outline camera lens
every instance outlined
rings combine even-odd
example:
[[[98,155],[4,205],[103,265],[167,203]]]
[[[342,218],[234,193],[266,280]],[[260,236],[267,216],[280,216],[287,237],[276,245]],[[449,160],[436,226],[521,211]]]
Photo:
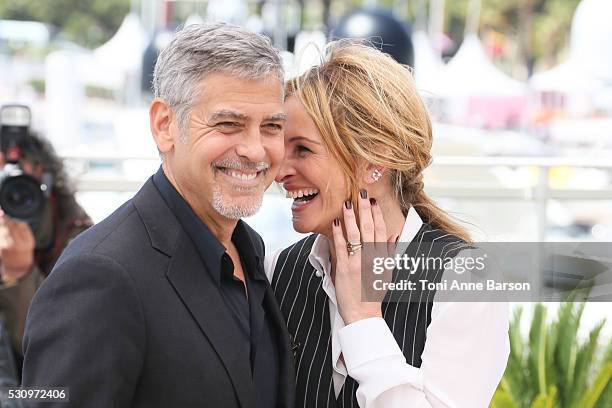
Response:
[[[40,183],[33,177],[28,175],[20,175],[6,178],[0,188],[0,206],[5,213],[13,218],[25,220],[31,219],[37,216],[42,209],[44,197],[40,187]]]

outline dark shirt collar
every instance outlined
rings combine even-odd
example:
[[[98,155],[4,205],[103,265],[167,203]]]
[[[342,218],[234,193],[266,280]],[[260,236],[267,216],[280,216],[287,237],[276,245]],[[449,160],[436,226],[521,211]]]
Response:
[[[200,257],[211,274],[215,282],[219,285],[221,281],[222,263],[222,258],[225,253],[226,249],[208,227],[196,214],[187,202],[179,193],[167,178],[161,166],[153,177],[154,184],[173,213],[196,247]],[[262,264],[259,256],[256,252],[250,236],[243,221],[239,220],[231,238],[240,253],[245,273],[250,277],[261,281],[266,279],[260,270]]]

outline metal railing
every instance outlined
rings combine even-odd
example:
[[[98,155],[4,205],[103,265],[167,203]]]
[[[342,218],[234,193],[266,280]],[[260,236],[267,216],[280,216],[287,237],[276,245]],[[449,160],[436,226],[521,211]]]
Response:
[[[426,191],[433,197],[478,200],[515,200],[535,203],[538,222],[537,237],[540,242],[544,240],[548,225],[546,210],[549,200],[612,200],[612,185],[597,189],[579,188],[552,188],[550,184],[550,170],[554,168],[589,168],[600,169],[612,172],[612,159],[593,158],[537,157],[490,157],[468,156],[437,156],[427,172],[432,174],[441,169],[467,169],[472,168],[489,169],[497,167],[519,168],[524,167],[536,169],[538,176],[537,182],[519,187],[509,187],[490,184],[479,184],[464,180],[459,183],[450,183],[440,180],[427,183]],[[145,180],[147,176],[136,179],[127,175],[105,175],[99,176],[90,171],[93,164],[100,163],[120,165],[125,162],[141,161],[149,163],[153,168],[160,158],[148,156],[114,156],[93,154],[85,156],[78,155],[62,157],[66,160],[78,164],[77,191],[132,192],[138,190]],[[277,193],[278,189],[270,189],[270,193]]]

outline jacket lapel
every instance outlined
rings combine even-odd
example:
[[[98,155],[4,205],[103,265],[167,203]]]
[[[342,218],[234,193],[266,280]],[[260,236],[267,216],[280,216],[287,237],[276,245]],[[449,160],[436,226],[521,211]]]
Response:
[[[255,396],[249,363],[250,359],[249,350],[243,349],[237,340],[241,334],[222,298],[219,289],[206,270],[190,240],[183,234],[178,243],[176,251],[172,257],[166,274],[167,278],[191,314],[225,366],[235,388],[240,404],[244,408],[252,407]]]
[[[249,350],[240,350],[240,344],[236,340],[241,334],[216,285],[205,267],[191,241],[187,236],[150,179],[149,179],[135,197],[133,202],[144,223],[153,247],[171,257],[166,274],[167,279],[199,326],[203,334],[207,338],[224,365],[231,380],[242,408],[254,408],[255,394],[251,375]]]

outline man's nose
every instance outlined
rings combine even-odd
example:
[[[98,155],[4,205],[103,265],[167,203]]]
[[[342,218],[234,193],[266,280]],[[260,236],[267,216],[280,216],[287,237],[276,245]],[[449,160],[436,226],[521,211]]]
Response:
[[[237,146],[236,151],[237,155],[244,157],[253,162],[265,161],[266,157],[266,151],[261,133],[259,129],[254,129],[246,132]]]

